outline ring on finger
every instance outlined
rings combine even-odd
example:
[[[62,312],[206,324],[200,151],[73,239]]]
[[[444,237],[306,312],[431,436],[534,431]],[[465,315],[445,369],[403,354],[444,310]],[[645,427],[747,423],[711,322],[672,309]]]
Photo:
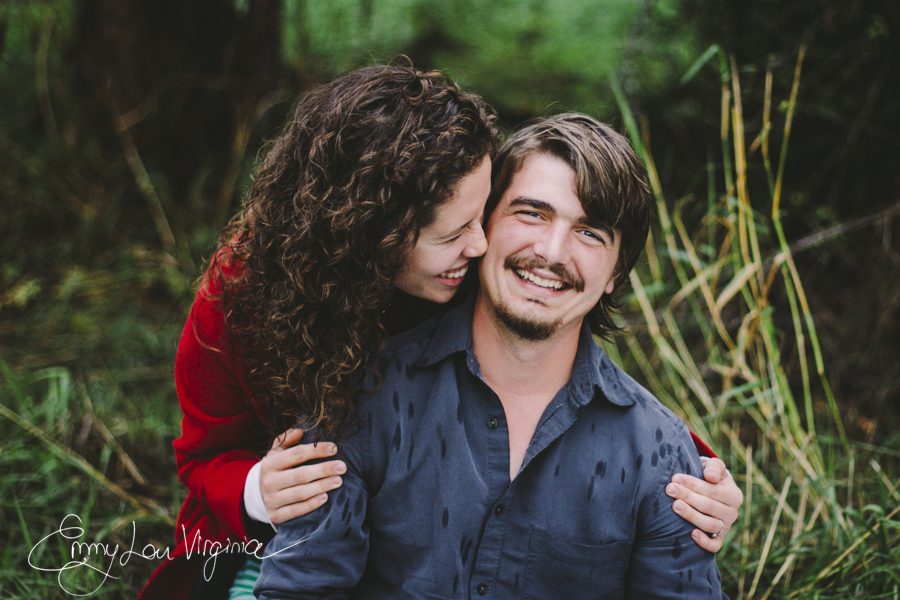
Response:
[[[724,533],[725,529],[725,525],[724,523],[721,519],[717,519],[721,522],[721,527],[719,531],[715,533],[710,534],[710,537],[714,539],[720,536]]]

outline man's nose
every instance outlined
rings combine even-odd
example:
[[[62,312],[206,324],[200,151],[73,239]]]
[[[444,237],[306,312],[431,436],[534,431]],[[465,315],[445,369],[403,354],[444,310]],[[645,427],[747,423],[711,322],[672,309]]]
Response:
[[[534,244],[534,248],[535,254],[549,264],[565,264],[569,261],[570,255],[570,238],[568,228],[560,226],[546,228]]]

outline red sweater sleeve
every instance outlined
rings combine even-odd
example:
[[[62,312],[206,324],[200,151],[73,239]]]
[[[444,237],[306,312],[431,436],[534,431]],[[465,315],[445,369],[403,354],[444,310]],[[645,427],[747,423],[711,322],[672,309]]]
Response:
[[[182,524],[188,533],[198,529],[204,536],[214,538],[233,537],[245,538],[247,534],[242,515],[243,488],[248,471],[259,459],[258,452],[265,448],[266,439],[260,418],[251,404],[247,387],[234,360],[225,322],[217,298],[208,296],[207,285],[201,285],[179,343],[175,366],[176,389],[183,414],[181,436],[174,441],[179,478],[190,491],[179,519],[179,536]]]
[[[691,431],[691,436],[697,450],[698,454],[702,457],[717,458],[717,455],[710,449],[708,445],[695,434]]]

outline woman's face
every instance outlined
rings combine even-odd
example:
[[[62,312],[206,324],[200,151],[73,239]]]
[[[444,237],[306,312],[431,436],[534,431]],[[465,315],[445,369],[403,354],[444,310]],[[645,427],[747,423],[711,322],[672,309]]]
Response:
[[[432,224],[422,229],[416,244],[407,259],[406,264],[396,283],[397,287],[408,294],[438,303],[448,302],[456,292],[467,271],[470,260],[483,255],[487,247],[482,225],[484,207],[490,192],[491,163],[487,155],[476,169],[461,179],[452,197],[438,208],[436,218]]]

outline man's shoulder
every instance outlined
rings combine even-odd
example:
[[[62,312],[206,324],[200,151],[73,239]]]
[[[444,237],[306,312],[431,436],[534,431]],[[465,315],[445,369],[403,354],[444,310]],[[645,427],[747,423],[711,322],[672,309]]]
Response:
[[[395,398],[399,395],[416,404],[426,400],[421,395],[414,392],[422,386],[426,386],[429,379],[421,366],[434,338],[440,327],[444,315],[438,315],[408,331],[391,336],[387,345],[376,357],[358,399],[358,407],[362,416],[367,417],[369,413],[382,411],[387,404],[396,404]]]
[[[376,359],[376,367],[383,377],[388,376],[392,367],[399,375],[409,365],[414,365],[423,355],[427,349],[437,330],[443,314],[431,318],[411,329],[390,337],[387,345],[378,355]]]
[[[686,423],[653,394],[616,364],[604,353],[601,359],[600,367],[603,381],[602,387],[609,388],[603,392],[611,395],[616,394],[621,400],[618,404],[625,403],[630,404],[629,410],[632,414],[632,418],[639,421],[645,425],[654,425],[672,433],[689,433]]]

